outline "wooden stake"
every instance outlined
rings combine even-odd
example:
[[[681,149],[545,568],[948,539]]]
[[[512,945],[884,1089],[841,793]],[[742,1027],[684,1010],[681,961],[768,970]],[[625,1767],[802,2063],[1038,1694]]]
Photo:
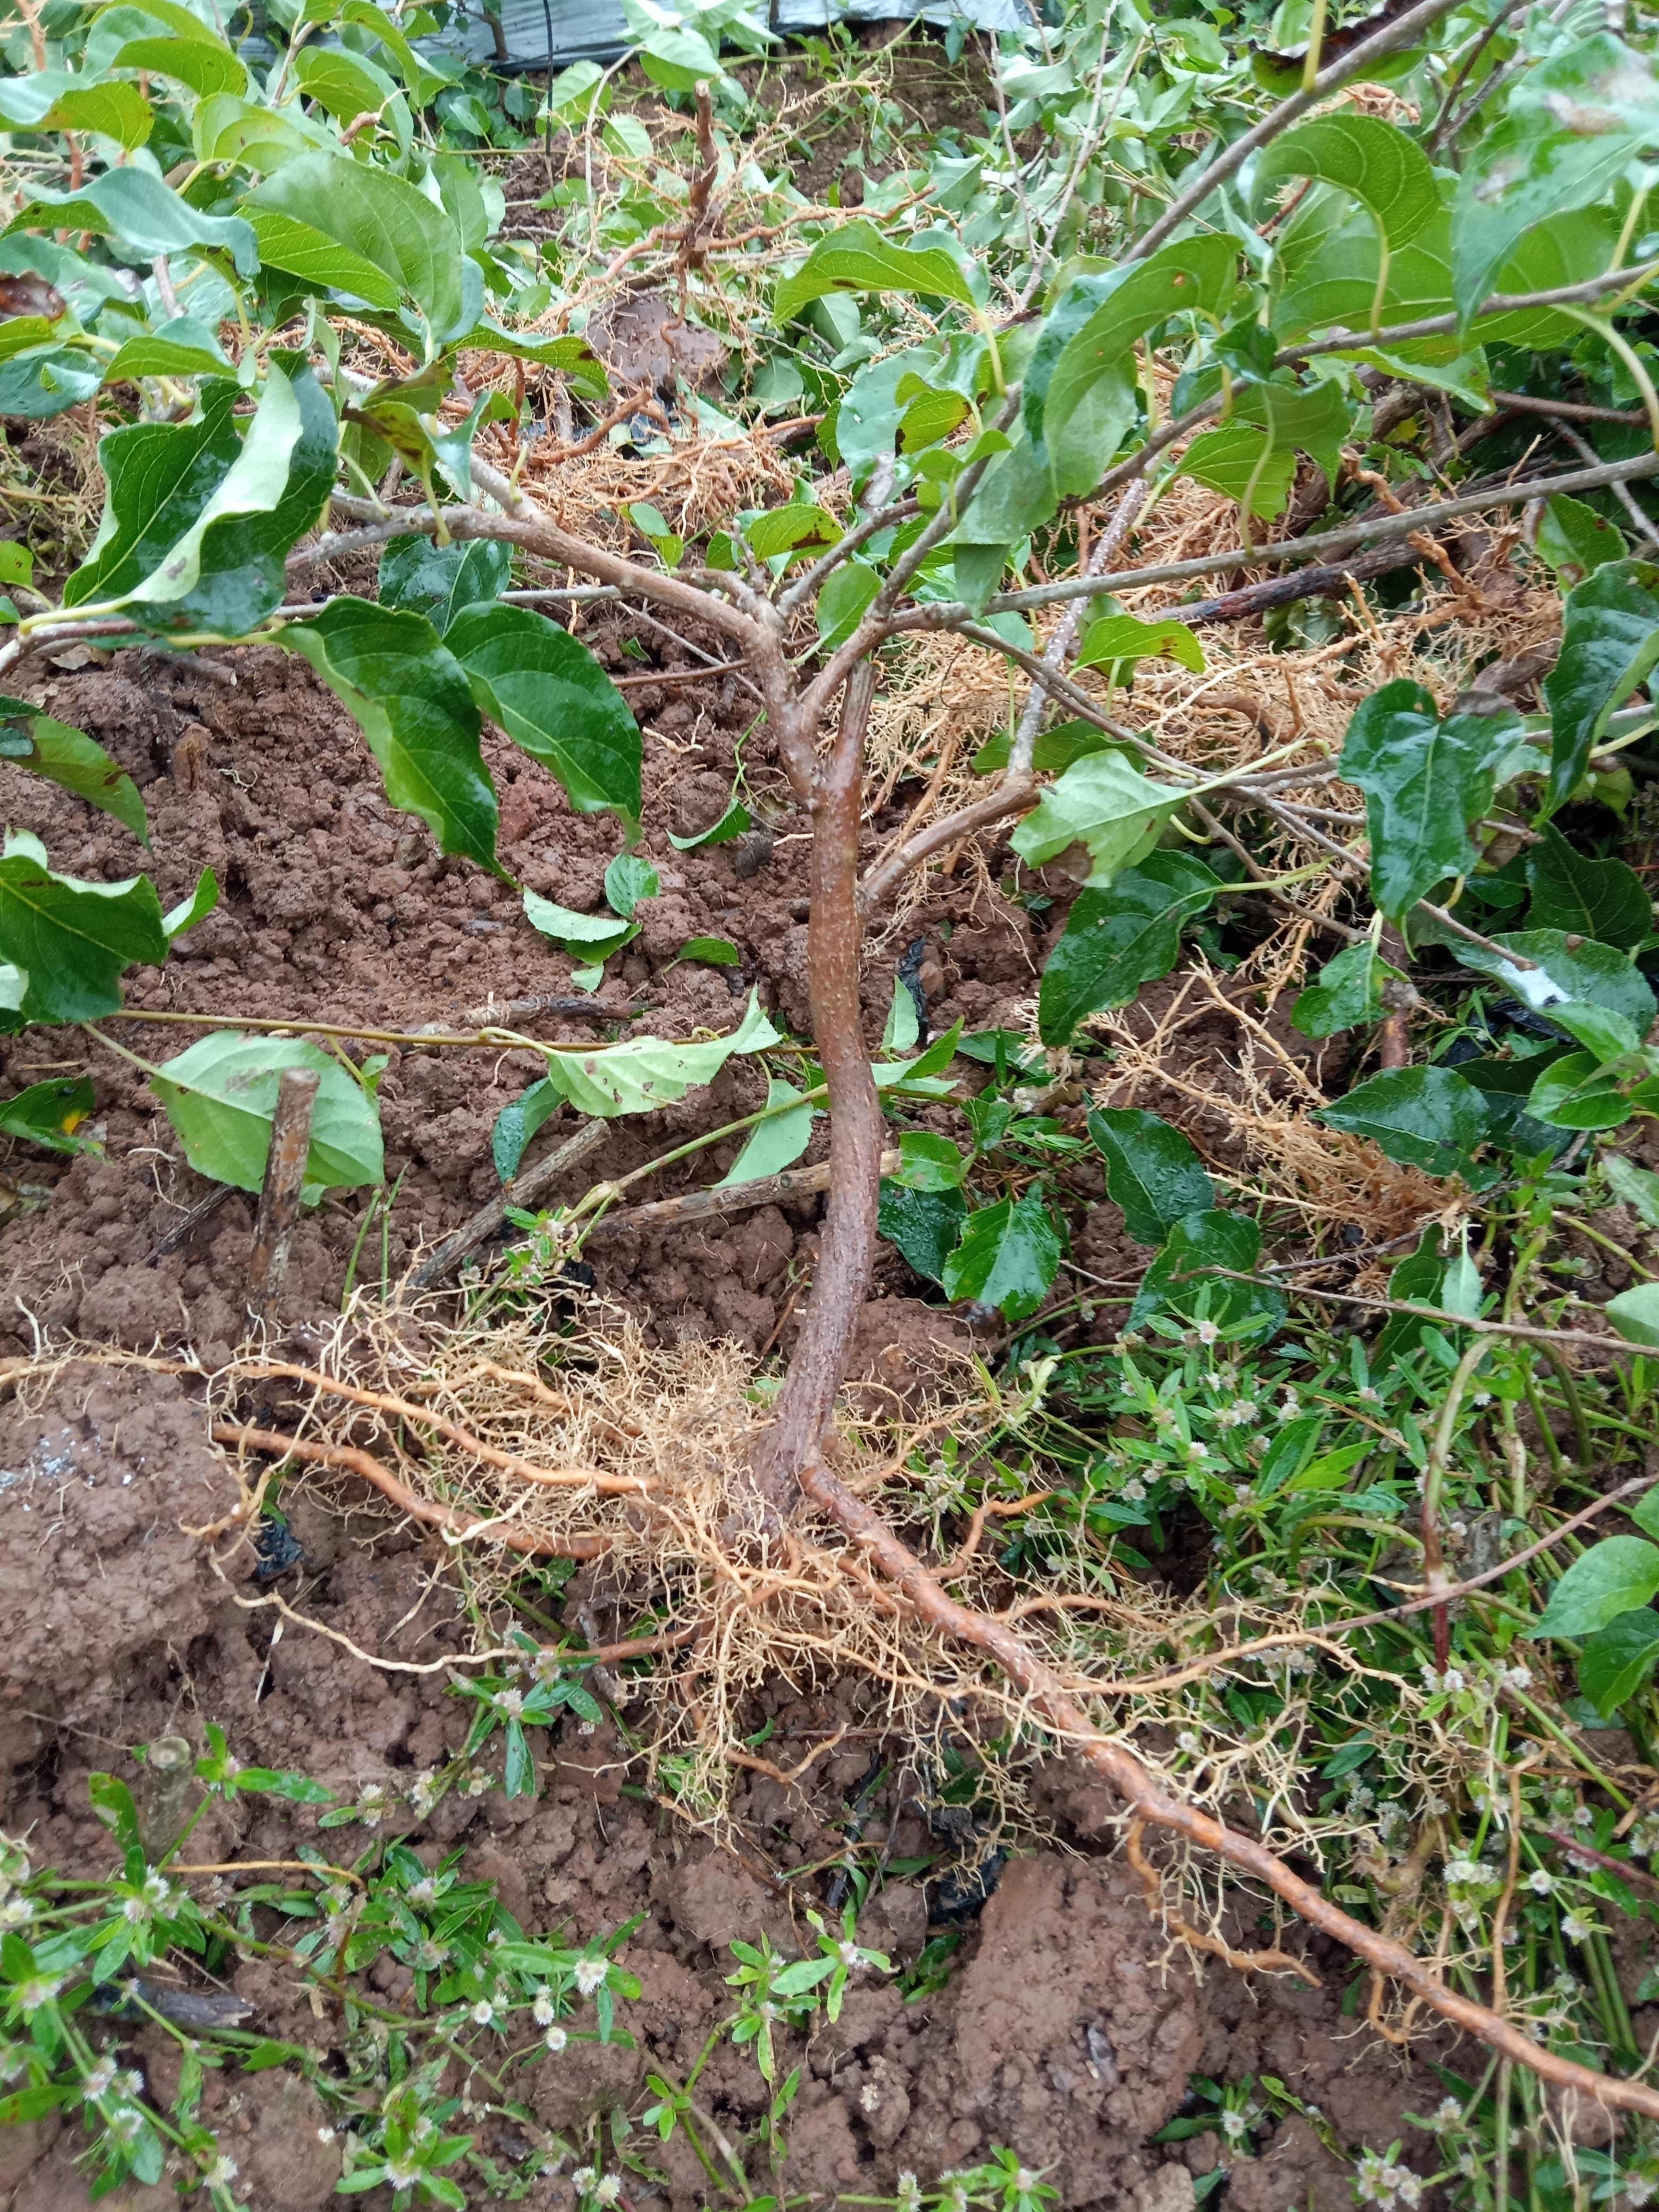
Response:
[[[249,1309],[255,1321],[274,1324],[285,1281],[292,1237],[298,1218],[314,1106],[320,1079],[318,1070],[291,1067],[282,1073],[272,1127],[270,1150],[255,1227],[249,1272]]]

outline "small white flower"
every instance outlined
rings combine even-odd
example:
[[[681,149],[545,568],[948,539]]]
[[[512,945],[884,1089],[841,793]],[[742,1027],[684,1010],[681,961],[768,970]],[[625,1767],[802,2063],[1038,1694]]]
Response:
[[[210,2188],[228,2186],[236,2175],[239,2170],[236,2161],[227,2154],[221,2154],[203,2176],[204,2185]]]
[[[914,2172],[906,2169],[898,2174],[896,2191],[896,2212],[920,2212],[921,2193],[917,2177]]]
[[[497,1711],[509,1719],[519,1719],[523,1713],[525,1700],[522,1692],[514,1688],[510,1688],[495,1694],[492,1701]]]
[[[1461,2123],[1463,2117],[1462,2107],[1456,2099],[1449,2096],[1442,2100],[1434,2115],[1436,2125],[1442,2127],[1449,2127]]]
[[[62,1978],[35,1976],[16,1985],[14,1993],[15,2001],[26,2018],[51,2003],[63,1985]]]
[[[551,2053],[557,2054],[565,2049],[568,2039],[567,2031],[562,2027],[555,2025],[547,2028],[543,2038],[544,2045]]]
[[[574,1968],[574,1977],[578,1990],[583,1997],[591,1997],[605,1983],[610,1964],[604,1957],[586,1957],[577,1960]]]
[[[544,1986],[536,1990],[532,2008],[532,2017],[538,2026],[545,2027],[550,2024],[555,2017],[554,2002],[550,1991]]]
[[[1196,1754],[1201,1748],[1201,1741],[1197,1734],[1191,1730],[1182,1730],[1177,1737],[1177,1748],[1190,1754]]]
[[[1532,1873],[1528,1879],[1528,1886],[1536,1895],[1548,1896],[1556,1886],[1555,1878],[1547,1869],[1540,1869]]]
[[[1234,1423],[1241,1425],[1248,1424],[1259,1417],[1259,1407],[1255,1401],[1242,1396],[1234,1401],[1229,1410]]]
[[[1570,1940],[1575,1942],[1585,1942],[1597,1931],[1594,1923],[1585,1919],[1576,1912],[1570,1912],[1564,1917],[1561,1925],[1564,1935]]]
[[[572,2185],[578,2193],[585,2195],[590,2192],[597,2178],[595,2169],[590,2166],[577,2168],[572,2174]]]
[[[85,2077],[84,2088],[86,2095],[94,2100],[100,2099],[108,2093],[114,2081],[117,2070],[112,2058],[107,2053],[100,2059]]]
[[[1276,1418],[1281,1421],[1288,1421],[1299,1416],[1302,1409],[1294,1391],[1287,1390],[1276,1412]]]
[[[1132,1477],[1122,1485],[1121,1494],[1125,1500],[1133,1503],[1141,1502],[1146,1496],[1146,1484],[1138,1477]]]
[[[489,2027],[494,2025],[495,2015],[494,2005],[487,1999],[481,1999],[471,2008],[470,2016],[474,2023],[482,2027]]]
[[[1041,2172],[1022,2166],[1016,2171],[1015,2185],[1020,2192],[1028,2194],[1035,2191],[1041,2184]]]
[[[336,2130],[331,2126],[325,2124],[319,2127],[316,2132],[318,2142],[325,2144],[332,2143],[336,2139]]]
[[[1207,1459],[1209,1455],[1209,1447],[1200,1440],[1194,1439],[1188,1443],[1185,1448],[1186,1456],[1191,1462],[1197,1463]]]
[[[1515,1691],[1523,1691],[1531,1686],[1533,1680],[1532,1670],[1522,1663],[1501,1669],[1501,1680],[1504,1686]]]
[[[1199,1342],[1206,1346],[1212,1345],[1218,1340],[1219,1330],[1216,1323],[1209,1319],[1202,1319],[1196,1322],[1194,1332]]]
[[[428,1874],[409,1885],[406,1894],[410,1902],[424,1907],[428,1907],[436,1903],[438,1892],[434,1878]]]
[[[1462,1692],[1467,1686],[1464,1674],[1457,1668],[1448,1666],[1441,1678],[1443,1688],[1449,1692],[1455,1693]]]
[[[1573,1826],[1586,1826],[1593,1824],[1594,1815],[1591,1808],[1586,1805],[1581,1804],[1574,1808],[1571,1817]]]
[[[1219,2114],[1220,2125],[1223,2131],[1230,2141],[1236,2143],[1241,2141],[1249,2132],[1247,2119],[1242,2112],[1228,2109]]]
[[[605,2206],[614,2206],[622,2194],[622,2178],[616,2174],[607,2174],[595,2182],[592,2192],[595,2203]]]
[[[863,1962],[862,1954],[858,1946],[851,1941],[842,1941],[836,1945],[836,1954],[843,1964],[850,1969],[858,1968]]]
[[[410,2188],[422,2178],[422,2170],[416,2160],[398,2159],[387,2159],[386,2174],[395,2188]]]
[[[1380,1405],[1382,1401],[1380,1393],[1371,1385],[1367,1384],[1359,1387],[1356,1393],[1356,1396],[1360,1401],[1372,1405]]]

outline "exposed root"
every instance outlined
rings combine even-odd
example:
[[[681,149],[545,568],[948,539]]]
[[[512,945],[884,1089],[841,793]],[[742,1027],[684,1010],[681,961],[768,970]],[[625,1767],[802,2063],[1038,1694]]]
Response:
[[[1304,1961],[1278,1949],[1244,1951],[1236,1948],[1217,1932],[1196,1929],[1168,1904],[1160,1875],[1145,1856],[1140,1844],[1146,1824],[1139,1818],[1130,1820],[1124,1835],[1124,1850],[1131,1866],[1141,1881],[1149,1911],[1191,1948],[1218,1957],[1234,1970],[1295,1973],[1310,1987],[1324,1987],[1322,1978]]]

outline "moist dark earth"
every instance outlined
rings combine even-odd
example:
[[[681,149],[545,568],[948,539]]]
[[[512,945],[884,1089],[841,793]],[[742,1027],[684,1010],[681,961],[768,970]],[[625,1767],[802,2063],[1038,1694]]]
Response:
[[[301,1769],[349,1796],[443,1764],[467,1726],[442,1664],[469,1632],[434,1546],[378,1515],[295,1505],[301,1610],[360,1649],[428,1669],[390,1674],[258,1606],[246,1560],[217,1572],[196,1535],[237,1498],[187,1381],[79,1363],[0,1414],[0,1771],[4,1825],[41,1868],[106,1873],[109,1838],[88,1810],[89,1771],[134,1772],[128,1747],[218,1722],[242,1760]],[[885,2193],[1009,2146],[1073,2203],[1185,2212],[1218,2139],[1149,2142],[1182,2107],[1190,2076],[1275,2075],[1314,2105],[1350,2154],[1406,2138],[1407,2160],[1430,2170],[1428,2141],[1404,2121],[1443,2093],[1425,2060],[1453,2046],[1421,2039],[1413,2066],[1365,2031],[1345,1957],[1308,1950],[1322,1986],[1194,1963],[1151,1919],[1099,1789],[1057,1763],[1036,1780],[1042,1836],[1015,1848],[942,1990],[908,2003],[878,1974],[855,1979],[839,2022],[781,2058],[803,2066],[784,2186],[814,2199]],[[213,670],[135,650],[42,676],[33,696],[106,746],[143,788],[155,848],[14,769],[0,767],[6,818],[41,835],[58,868],[111,880],[149,866],[169,904],[210,864],[224,898],[166,968],[130,979],[135,1010],[329,1022],[392,1032],[464,1024],[483,1004],[568,992],[570,963],[532,930],[510,886],[437,856],[419,824],[388,808],[356,726],[295,657],[267,648],[210,655]],[[871,1759],[867,1743],[818,1761],[803,1786],[745,1776],[730,1850],[625,1786],[626,1752],[611,1727],[535,1735],[547,1777],[539,1798],[448,1797],[410,1837],[427,1859],[459,1848],[527,1931],[566,1928],[579,1940],[642,1915],[624,1955],[645,1994],[624,2015],[636,2047],[574,2045],[531,2070],[526,2094],[540,2121],[578,2145],[599,2115],[641,2104],[653,2056],[686,2067],[725,2008],[734,1936],[800,1945],[831,1860]],[[243,1335],[251,1206],[234,1195],[171,1252],[157,1252],[205,1193],[137,1069],[87,1034],[27,1033],[0,1053],[8,1088],[89,1068],[104,1152],[64,1163],[15,1143],[1,1153],[0,1355],[16,1361],[67,1339],[225,1361]],[[531,1034],[567,1039],[624,1033],[629,1013],[671,1039],[733,1026],[750,988],[797,1034],[805,1034],[804,836],[757,733],[746,755],[753,789],[778,818],[744,842],[681,854],[667,842],[718,820],[732,787],[734,740],[755,714],[735,678],[680,681],[701,662],[672,644],[642,667],[616,616],[583,627],[647,730],[646,851],[663,884],[599,996],[613,1024],[528,1021]],[[601,1293],[631,1306],[660,1341],[714,1336],[787,1351],[796,1288],[811,1272],[818,1200],[592,1247]],[[533,1054],[418,1050],[392,1042],[382,1091],[388,1181],[402,1176],[385,1255],[390,1278],[495,1193],[489,1133],[498,1111],[540,1072]],[[986,877],[947,884],[871,963],[865,990],[872,1042],[880,1036],[897,959],[920,938],[934,1027],[1019,1022],[1064,899],[1037,922],[997,893],[997,854]],[[260,2212],[300,2212],[327,2202],[340,2169],[313,2091],[284,2075],[210,2075],[205,2105]],[[485,739],[501,798],[503,864],[517,880],[571,907],[593,908],[622,835],[607,817],[577,817],[536,764]],[[1352,2170],[1294,2118],[1233,2162],[1226,2200],[1240,2212],[1346,2207]],[[338,1194],[299,1229],[284,1315],[289,1354],[306,1352],[335,1317],[368,1194]],[[643,1124],[620,1123],[556,1199],[763,1103],[762,1073],[737,1060],[712,1088]],[[0,2135],[0,2204],[24,2212],[81,2206],[77,2130],[45,2123]],[[860,1337],[863,1370],[901,1387],[920,1317],[940,1326],[896,1254],[886,1253]],[[246,1799],[214,1813],[191,1841],[198,1863],[291,1858],[316,1815]],[[260,2031],[328,2050],[342,2023],[313,2009],[289,1971],[255,1963],[234,1977]],[[781,1684],[754,1715],[787,1768],[812,1733],[848,1719],[853,1692],[800,1698]],[[862,1937],[908,1964],[927,1939],[933,1890],[902,1879],[866,1908]],[[760,2113],[766,2094],[750,2054],[722,2049],[703,2078],[707,2103],[736,2129]],[[1108,1278],[1145,1263],[1104,1202],[1085,1222],[1078,1250]],[[630,2212],[678,2212],[704,2201],[703,2175],[676,2142],[664,2195],[633,2182]],[[937,1848],[890,1786],[866,1828],[902,1861]],[[202,1030],[125,1019],[99,1026],[144,1060],[165,1060]],[[740,969],[668,964],[694,935],[736,942]],[[735,1139],[653,1183],[659,1197],[725,1172]],[[162,2097],[177,2057],[148,2033],[134,2050]],[[570,2160],[526,2201],[571,2206]],[[176,2200],[132,2187],[104,2201],[133,2209]],[[569,1131],[562,1116],[537,1141],[532,1162]],[[379,1284],[378,1230],[358,1279]]]

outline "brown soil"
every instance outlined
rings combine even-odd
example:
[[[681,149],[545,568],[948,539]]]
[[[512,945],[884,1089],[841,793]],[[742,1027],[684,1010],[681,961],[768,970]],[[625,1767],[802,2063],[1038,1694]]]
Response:
[[[88,1808],[88,1771],[133,1772],[126,1747],[218,1722],[242,1760],[297,1767],[349,1793],[443,1764],[466,1728],[442,1665],[471,1632],[432,1546],[372,1515],[343,1517],[284,1497],[305,1555],[291,1601],[349,1644],[431,1671],[389,1674],[271,1613],[250,1581],[224,1578],[191,1534],[236,1502],[188,1385],[169,1375],[70,1367],[39,1409],[0,1408],[0,1763],[6,1826],[44,1867],[104,1872],[109,1840]],[[839,2023],[782,2061],[804,2066],[785,2182],[792,2191],[880,2193],[1009,2146],[1076,2203],[1183,2212],[1218,2142],[1206,2135],[1166,2152],[1147,2140],[1182,2108],[1190,2075],[1273,2074],[1316,2103],[1349,2148],[1420,2143],[1401,2118],[1438,2093],[1340,2012],[1345,1962],[1322,1960],[1323,1990],[1194,1966],[1151,1918],[1097,1790],[1058,1765],[1039,1790],[1052,1838],[1012,1858],[942,1992],[908,2005],[876,1977],[855,1982]],[[509,888],[435,857],[419,827],[390,811],[355,726],[296,659],[265,649],[216,656],[228,683],[138,652],[48,678],[40,702],[106,744],[144,791],[164,902],[213,865],[225,896],[166,969],[133,980],[133,1008],[410,1027],[459,1021],[472,1006],[568,988],[569,963],[532,930]],[[685,2064],[726,2006],[727,1942],[763,1929],[792,1942],[870,1763],[867,1742],[818,1760],[805,1787],[753,1775],[736,1801],[740,1857],[623,1784],[614,1731],[540,1741],[549,1779],[540,1800],[447,1797],[413,1838],[429,1856],[459,1845],[526,1929],[568,1925],[580,1939],[643,1912],[626,1958],[645,1988],[627,2021],[639,2047],[574,2045],[528,2077],[538,2118],[572,2136],[616,2105],[638,2106],[652,2053]],[[73,1032],[33,1033],[0,1052],[9,1087],[90,1065],[106,1154],[62,1164],[12,1145],[0,1167],[24,1191],[0,1235],[0,1355],[29,1352],[43,1333],[224,1359],[241,1334],[251,1210],[234,1196],[173,1255],[155,1249],[205,1192],[135,1069]],[[664,884],[604,1004],[646,1006],[657,1034],[730,1028],[751,984],[781,1021],[805,1030],[803,836],[781,809],[766,862],[749,873],[736,846],[677,854],[661,831],[703,827],[723,811],[751,703],[732,679],[639,684],[629,697],[649,730],[646,845]],[[757,1350],[776,1335],[811,1252],[817,1200],[595,1247],[600,1289],[645,1312],[659,1341],[728,1335]],[[539,1072],[534,1055],[392,1048],[383,1088],[388,1176],[403,1176],[387,1255],[392,1275],[496,1189],[489,1137],[497,1111]],[[324,2203],[339,2170],[302,2085],[233,2072],[209,2075],[204,2116],[224,2130],[252,2204],[295,2212]],[[1025,911],[985,887],[916,921],[938,972],[933,1024],[1009,1022],[1032,993],[1042,952]],[[569,905],[592,907],[620,833],[606,817],[574,817],[542,771],[502,744],[490,753],[501,797],[503,861],[522,882]],[[964,1325],[921,1301],[903,1263],[889,1253],[860,1338],[866,1389],[902,1403]],[[1244,2212],[1346,2206],[1348,2169],[1294,2119],[1234,2165],[1231,2200]],[[125,830],[0,766],[7,818],[40,832],[60,869],[112,879],[146,863]],[[562,1197],[761,1103],[763,1078],[741,1064],[645,1128],[621,1122]],[[335,1316],[365,1196],[329,1201],[298,1233],[288,1305],[299,1343]],[[0,2206],[46,2212],[85,2203],[70,2161],[80,2137],[46,2124],[0,2138]],[[316,1814],[245,1798],[196,1832],[199,1861],[291,1858]],[[252,1964],[235,1976],[261,2031],[326,2047],[342,2031],[278,1971]],[[784,1768],[854,1711],[777,1684],[755,1716]],[[928,1892],[896,1880],[867,1908],[863,1936],[908,1963],[927,1936]],[[899,1859],[939,1855],[899,1770],[869,1817]],[[741,2126],[763,2099],[751,2057],[724,2049],[703,2079],[708,2102]],[[1079,1249],[1098,1275],[1134,1274],[1146,1259],[1101,1205]],[[618,675],[689,666],[678,647],[643,670],[614,620],[585,634]],[[103,1025],[132,1050],[162,1059],[200,1032],[128,1020]],[[633,2197],[634,2212],[702,2203],[701,2172],[671,2145],[667,2197]],[[733,939],[741,970],[666,966],[687,937]],[[736,1140],[662,1179],[654,1196],[725,1171]],[[866,980],[872,1042],[891,1000],[893,948]],[[781,796],[761,739],[747,755],[752,786]],[[137,2055],[165,2092],[168,2051],[142,2039]],[[571,2204],[568,2178],[538,2183],[531,2204]],[[534,1033],[574,1040],[592,1025],[556,1022]],[[163,2199],[131,2189],[105,2202],[135,2208]]]

